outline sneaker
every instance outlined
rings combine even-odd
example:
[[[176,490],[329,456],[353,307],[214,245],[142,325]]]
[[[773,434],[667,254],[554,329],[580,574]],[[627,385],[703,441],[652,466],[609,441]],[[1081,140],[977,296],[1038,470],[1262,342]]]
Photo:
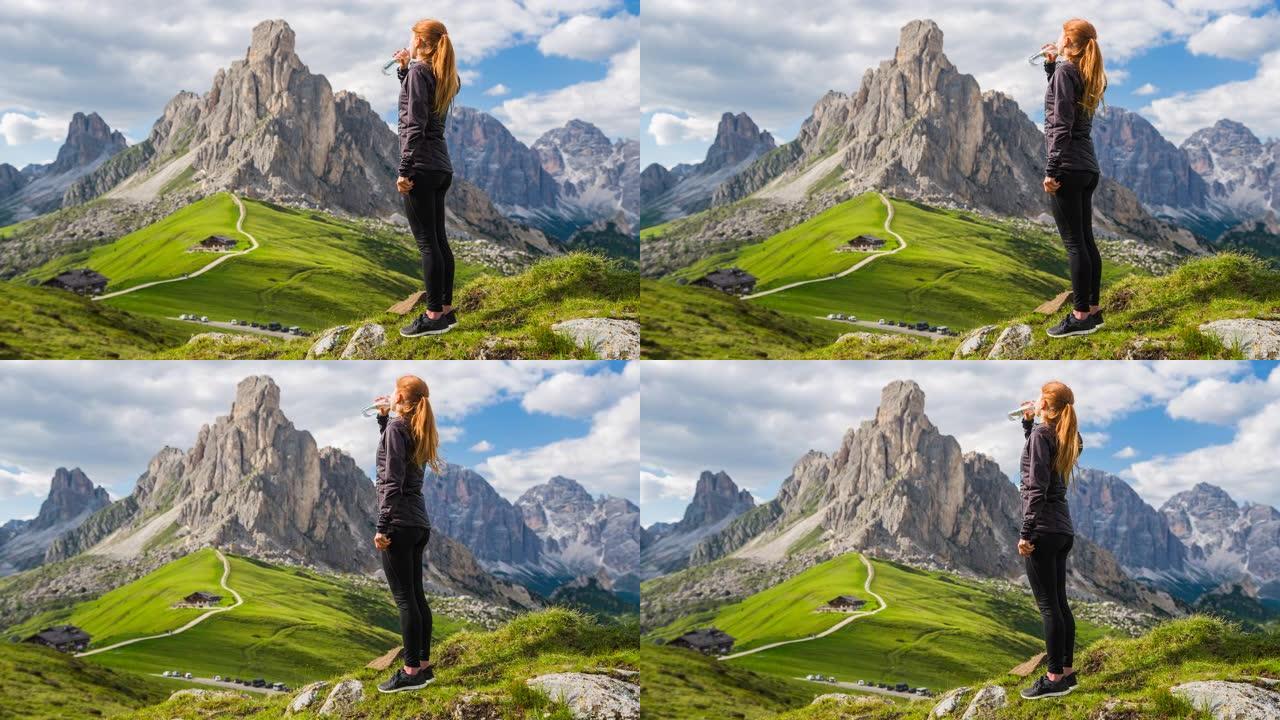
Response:
[[[1030,687],[1023,689],[1020,693],[1021,697],[1030,700],[1039,699],[1049,697],[1056,697],[1065,695],[1070,692],[1071,688],[1066,685],[1066,680],[1055,682],[1049,679],[1046,675],[1042,675]]]
[[[420,314],[411,324],[401,329],[400,334],[404,337],[419,337],[429,335],[438,335],[449,331],[452,324],[443,316],[432,320],[425,314]]]
[[[457,321],[456,311],[451,309],[444,317],[444,318],[449,326],[456,325]]]
[[[1073,312],[1068,312],[1064,319],[1047,331],[1048,336],[1056,338],[1089,334],[1096,331],[1100,324],[1095,320],[1095,316],[1089,316],[1082,320],[1076,318]]]
[[[434,681],[434,675],[430,668],[424,667],[416,674],[411,676],[405,673],[403,668],[398,668],[391,678],[378,685],[378,691],[385,693],[390,693],[411,690],[416,690],[424,688]]]
[[[1075,672],[1065,676],[1060,682],[1063,686],[1067,688],[1068,692],[1073,689],[1078,685],[1077,677]]]
[[[1090,317],[1096,322],[1096,327],[1100,328],[1104,326],[1103,311],[1100,309]]]

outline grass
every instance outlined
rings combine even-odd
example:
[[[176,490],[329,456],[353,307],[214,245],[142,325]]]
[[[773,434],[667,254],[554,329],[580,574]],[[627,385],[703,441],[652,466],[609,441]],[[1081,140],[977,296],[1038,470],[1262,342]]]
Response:
[[[641,354],[645,359],[720,358],[764,359],[797,357],[814,348],[831,344],[843,333],[852,330],[851,326],[819,319],[786,315],[711,289],[645,280],[641,282]]]
[[[696,652],[674,648],[668,648],[646,643],[641,647],[642,705],[644,717],[659,720],[686,720],[690,718],[734,718],[748,720],[760,720],[773,717],[780,712],[807,704],[815,694],[809,683],[755,673],[729,663],[722,663]]]
[[[181,626],[206,611],[193,608],[175,609],[171,606],[193,591],[201,590],[224,596],[221,605],[229,605],[235,600],[218,584],[224,568],[212,549],[205,549],[171,562],[138,580],[120,587],[93,600],[77,605],[68,613],[39,616],[5,631],[13,635],[27,635],[53,623],[70,623],[83,629],[91,635],[91,648],[102,647],[127,639],[161,633]]]
[[[350,324],[353,328],[363,322],[380,323],[387,331],[388,343],[378,350],[378,358],[502,359],[593,358],[594,353],[551,331],[551,325],[564,320],[591,317],[635,319],[639,295],[639,276],[618,266],[616,262],[594,254],[578,253],[539,261],[522,274],[508,277],[482,276],[458,292],[455,300],[460,322],[448,333],[439,337],[408,339],[398,336],[398,329],[412,319],[384,312]],[[210,343],[186,345],[164,356],[176,359],[250,358],[302,359],[315,339],[286,340],[270,339],[231,346]]]
[[[181,686],[177,683],[110,669],[53,650],[24,643],[0,643],[0,717],[28,720],[61,720],[65,718],[111,717],[162,701],[174,690]]]
[[[1280,633],[1245,633],[1230,623],[1203,615],[1165,622],[1140,638],[1103,638],[1078,655],[1079,686],[1067,697],[1029,703],[1019,700],[1015,693],[1029,681],[1005,674],[994,674],[981,683],[1003,686],[1011,699],[1007,706],[987,716],[996,720],[1037,720],[1048,716],[1063,720],[1091,720],[1104,717],[1131,720],[1169,720],[1177,718],[1207,720],[1212,717],[1169,691],[1173,686],[1190,681],[1207,680],[1247,681],[1258,676],[1275,677],[1280,674]],[[926,720],[933,703],[882,703],[842,708],[831,702],[802,708],[776,716],[784,720]],[[1121,706],[1106,712],[1101,709],[1109,703]]]
[[[874,610],[878,602],[863,591],[867,573],[859,555],[850,553],[822,563],[797,576],[732,605],[723,608],[707,621],[693,618],[670,625],[653,635],[667,640],[706,624],[711,624],[736,638],[735,651],[746,650],[773,642],[809,636],[826,630],[847,617],[844,613],[814,612],[837,595],[848,594],[867,600],[863,610]]]
[[[535,717],[547,720],[572,720],[569,710],[526,685],[525,680],[551,672],[599,672],[601,668],[635,670],[639,668],[640,654],[634,626],[602,625],[576,611],[553,609],[520,616],[494,632],[460,632],[443,642],[433,656],[436,680],[428,690],[414,693],[380,694],[374,687],[387,673],[360,669],[331,680],[355,679],[364,685],[364,699],[358,706],[358,716],[366,720],[389,720],[412,717],[431,718],[462,717],[522,718]],[[144,709],[130,716],[139,720],[169,720],[174,717],[283,718],[290,696],[260,697],[205,699],[183,697]]]
[[[877,574],[871,588],[884,597],[889,606],[879,613],[856,620],[825,638],[770,649],[727,662],[761,674],[795,679],[814,672],[831,675],[842,681],[907,682],[913,687],[948,688],[1005,671],[1043,649],[1040,618],[1029,595],[1008,593],[945,573],[920,570],[881,560],[872,560]],[[803,638],[836,623],[842,616],[807,612],[839,593],[864,597],[856,556],[847,555],[811,568],[780,584],[737,603],[720,607],[709,617],[691,623],[681,620],[652,634],[662,638],[691,627],[712,624],[736,637],[735,651],[785,639]],[[1078,647],[1083,648],[1106,634],[1102,628],[1079,620]]]
[[[193,333],[191,324],[135,315],[65,291],[0,281],[0,359],[47,358],[72,359],[128,359],[148,357],[186,341]]]

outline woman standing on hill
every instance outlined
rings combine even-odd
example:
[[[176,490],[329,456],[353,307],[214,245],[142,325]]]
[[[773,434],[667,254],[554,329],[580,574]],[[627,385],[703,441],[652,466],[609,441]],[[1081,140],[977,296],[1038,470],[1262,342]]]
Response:
[[[1067,502],[1067,485],[1082,448],[1072,390],[1062,382],[1052,381],[1043,386],[1040,398],[1024,410],[1023,423],[1025,442],[1021,460],[1021,489],[1023,518],[1017,550],[1024,558],[1027,577],[1043,620],[1046,643],[1048,671],[1030,687],[1021,691],[1022,698],[1033,699],[1065,695],[1077,685],[1073,664],[1075,625],[1066,592],[1066,562],[1073,545],[1073,529]],[[1035,425],[1035,415],[1040,415],[1045,422]]]
[[[420,252],[426,299],[426,311],[399,332],[403,337],[416,337],[446,333],[456,322],[452,301],[454,278],[454,258],[446,236],[444,200],[452,180],[452,168],[444,135],[445,117],[460,87],[454,52],[446,27],[438,19],[424,19],[413,25],[409,47],[395,54],[400,66],[397,74],[401,82],[398,129],[401,157],[396,185],[403,197],[406,216]]]
[[[1048,87],[1045,98],[1046,169],[1042,187],[1050,196],[1053,214],[1068,255],[1073,297],[1073,310],[1047,333],[1052,338],[1092,333],[1104,324],[1100,305],[1101,257],[1094,239],[1092,224],[1092,196],[1098,185],[1100,173],[1091,137],[1092,116],[1101,102],[1107,84],[1095,27],[1083,18],[1066,21],[1056,46],[1046,52],[1044,68],[1048,76]],[[1063,56],[1063,62],[1057,62],[1059,53]]]
[[[404,653],[403,666],[377,688],[386,693],[423,688],[434,680],[432,669],[422,664],[429,660],[432,629],[432,614],[423,591],[423,557],[431,530],[422,491],[425,465],[438,472],[441,463],[438,453],[438,436],[426,383],[419,377],[408,375],[398,378],[393,395],[376,402],[381,439],[376,456],[379,507],[374,544],[380,552],[382,567],[399,611]],[[397,417],[389,419],[389,411],[397,410]]]

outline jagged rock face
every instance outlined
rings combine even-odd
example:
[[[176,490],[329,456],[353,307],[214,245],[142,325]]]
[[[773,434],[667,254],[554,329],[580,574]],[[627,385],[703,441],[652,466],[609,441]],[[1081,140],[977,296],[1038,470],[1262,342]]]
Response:
[[[484,478],[470,469],[449,464],[441,474],[429,474],[424,484],[424,494],[429,515],[433,525],[465,545],[480,561],[519,565],[540,563],[542,548],[541,539],[526,525],[522,511],[500,496]]]
[[[640,151],[638,141],[622,139],[612,142],[593,124],[575,118],[564,126],[544,133],[532,146],[541,159],[543,169],[558,183],[560,196],[564,204],[577,208],[587,217],[598,219],[612,215],[621,210],[630,222],[634,222],[639,213],[639,173]]]
[[[902,28],[895,57],[866,72],[856,94],[829,93],[820,99],[795,140],[778,153],[768,155],[722,186],[714,201],[723,205],[764,189],[759,196],[787,202],[803,200],[815,184],[839,170],[842,196],[877,190],[934,203],[957,204],[1006,215],[1037,217],[1049,210],[1042,188],[1045,149],[1043,135],[1010,97],[995,91],[982,92],[973,76],[960,73],[943,53],[943,33],[932,20],[913,20]],[[1095,208],[1119,228],[1164,247],[1199,248],[1192,235],[1156,220],[1141,207],[1133,193],[1105,177],[1095,197]]]
[[[66,138],[53,162],[45,165],[29,165],[19,171],[7,164],[0,165],[0,221],[14,222],[59,209],[63,204],[63,197],[67,189],[83,177],[92,173],[127,146],[127,141],[119,131],[113,131],[97,113],[84,114],[77,111],[70,121]]]
[[[755,508],[755,501],[749,491],[740,489],[727,473],[703,471],[697,482],[694,495],[681,520],[674,523],[654,523],[642,534],[640,576],[651,577],[681,569],[689,563],[691,555],[702,541],[723,531],[733,520]]]
[[[1190,490],[1175,494],[1160,508],[1171,530],[1188,549],[1189,561],[1219,580],[1228,581],[1251,578],[1263,587],[1263,595],[1280,598],[1280,535],[1280,513],[1273,507],[1249,503],[1239,505],[1222,489],[1207,483],[1199,483]]]
[[[1068,501],[1076,531],[1111,552],[1124,567],[1134,574],[1163,573],[1181,573],[1185,570],[1186,550],[1181,541],[1170,529],[1166,517],[1150,506],[1121,478],[1098,470],[1084,469],[1076,472],[1069,487]]]
[[[1181,146],[1191,166],[1208,184],[1211,197],[1234,209],[1253,215],[1262,215],[1268,210],[1280,210],[1280,141],[1272,140],[1264,144],[1244,125],[1228,119],[1222,119],[1209,128],[1198,130],[1187,138]]]
[[[111,501],[105,488],[95,486],[80,468],[58,468],[51,479],[50,490],[37,515],[29,520],[11,520],[0,527],[0,576],[34,567],[43,562],[47,550],[61,535],[73,531]]]
[[[1111,177],[1134,192],[1141,202],[1150,205],[1180,207],[1202,206],[1208,193],[1205,181],[1191,166],[1183,152],[1167,140],[1142,116],[1118,107],[1108,107],[1096,114],[1093,125],[1093,139],[1102,174]]]
[[[757,159],[773,150],[777,144],[767,131],[762,131],[746,113],[734,114],[724,113],[719,123],[716,136],[702,163],[678,165],[669,171],[654,164],[645,169],[649,179],[642,182],[641,201],[647,213],[655,217],[667,219],[698,212],[710,206],[719,186],[747,168]]]
[[[700,474],[693,498],[680,522],[676,524],[676,531],[688,532],[709,524],[714,524],[729,516],[737,516],[755,507],[754,499],[749,491],[739,489],[732,479],[723,471],[716,473],[705,471]]]
[[[454,171],[483,190],[500,206],[516,206],[528,208],[554,207],[558,194],[555,180],[543,167],[541,156],[514,137],[500,121],[484,112],[459,105],[453,109],[446,125],[446,138]]]
[[[638,507],[629,500],[606,496],[594,499],[578,482],[558,475],[546,483],[530,488],[514,503],[522,512],[527,525],[543,542],[544,556],[554,559],[575,574],[595,574],[601,567],[615,579],[635,572],[639,555],[640,532]]]

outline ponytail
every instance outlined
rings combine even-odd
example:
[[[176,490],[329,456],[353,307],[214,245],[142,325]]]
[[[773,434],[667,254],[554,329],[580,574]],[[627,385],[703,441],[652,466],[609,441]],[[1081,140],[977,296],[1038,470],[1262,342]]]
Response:
[[[1072,473],[1082,449],[1078,426],[1078,420],[1074,407],[1074,395],[1069,387],[1059,381],[1052,381],[1042,386],[1042,395],[1045,400],[1044,417],[1051,426],[1056,438],[1057,446],[1053,463],[1054,468],[1063,478],[1066,483],[1070,484]]]
[[[411,460],[418,467],[428,467],[437,474],[443,470],[443,463],[439,455],[439,437],[426,383],[420,378],[409,374],[398,379],[397,386],[403,399],[402,412],[414,442]]]
[[[1064,32],[1073,42],[1068,57],[1079,70],[1084,80],[1084,88],[1080,103],[1087,116],[1091,116],[1102,103],[1107,84],[1102,54],[1097,39],[1096,31],[1091,23],[1082,19],[1072,19],[1063,25]]]
[[[439,116],[445,115],[460,89],[461,84],[456,64],[456,55],[447,29],[441,21],[433,19],[423,19],[414,24],[412,29],[415,34],[425,38],[427,50],[425,56],[425,60],[431,68],[435,81],[435,94],[432,100],[432,110]]]

